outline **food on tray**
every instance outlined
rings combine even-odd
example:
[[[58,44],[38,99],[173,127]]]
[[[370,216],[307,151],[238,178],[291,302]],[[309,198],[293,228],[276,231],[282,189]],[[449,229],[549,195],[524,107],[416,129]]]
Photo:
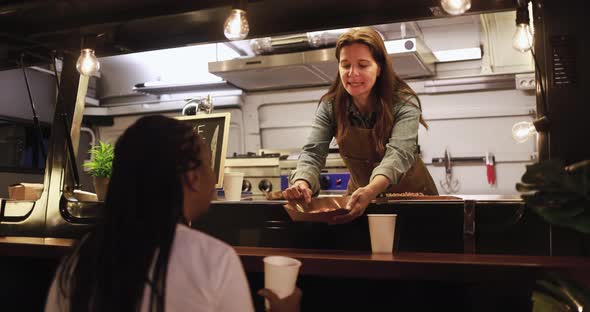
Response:
[[[264,194],[267,200],[284,200],[284,197],[282,191],[276,191],[274,192],[264,192]]]
[[[426,196],[422,193],[404,192],[403,192],[401,193],[385,193],[386,197],[415,197]]]
[[[309,213],[324,213],[333,211],[338,209],[342,209],[343,208],[332,207],[328,207],[326,208],[317,208],[313,210],[309,211]]]
[[[400,193],[385,193],[385,196],[377,199],[377,201],[386,200],[459,200],[459,197],[444,195],[424,195],[423,193],[409,192],[404,192]]]

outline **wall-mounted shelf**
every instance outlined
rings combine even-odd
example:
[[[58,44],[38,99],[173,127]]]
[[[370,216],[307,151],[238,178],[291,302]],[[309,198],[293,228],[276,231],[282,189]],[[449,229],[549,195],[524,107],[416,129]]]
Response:
[[[197,83],[177,84],[173,84],[162,82],[145,82],[136,84],[132,89],[134,92],[154,95],[171,94],[179,93],[202,92],[227,91],[236,91],[241,90],[224,81],[223,82],[213,83]]]

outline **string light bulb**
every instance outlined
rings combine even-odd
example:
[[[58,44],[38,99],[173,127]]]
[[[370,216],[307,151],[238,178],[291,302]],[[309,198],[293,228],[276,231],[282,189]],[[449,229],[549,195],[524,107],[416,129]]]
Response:
[[[91,76],[97,74],[100,69],[100,64],[98,60],[95,55],[95,51],[92,49],[82,49],[79,58],[77,59],[76,66],[77,71],[82,75]]]
[[[532,122],[528,121],[521,121],[513,125],[512,130],[512,136],[514,140],[518,143],[523,143],[527,141],[530,137],[534,136],[537,132]]]
[[[471,7],[471,0],[441,0],[441,6],[445,12],[446,12],[451,15],[459,15],[464,13],[470,9]]]
[[[545,115],[532,121],[524,121],[518,122],[512,126],[512,136],[514,140],[518,143],[523,143],[527,141],[531,137],[535,135],[540,132],[548,132],[550,125],[550,121]]]
[[[533,44],[533,37],[531,32],[529,23],[530,23],[528,8],[527,6],[522,6],[517,9],[516,16],[516,30],[513,36],[513,48],[521,52],[526,52],[530,50]]]
[[[248,34],[250,29],[246,14],[246,1],[240,1],[238,7],[233,7],[230,13],[224,24],[224,34],[227,39],[232,40],[241,40],[245,39]]]

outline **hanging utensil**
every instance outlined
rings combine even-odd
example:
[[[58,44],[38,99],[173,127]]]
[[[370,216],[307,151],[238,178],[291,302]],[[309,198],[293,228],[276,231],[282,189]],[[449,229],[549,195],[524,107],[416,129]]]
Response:
[[[485,159],[486,165],[487,180],[489,185],[493,185],[496,183],[495,168],[495,164],[493,155],[492,154],[488,152]]]
[[[445,179],[440,181],[440,184],[443,189],[446,193],[454,193],[458,192],[459,188],[459,181],[455,178],[453,176],[452,169],[452,165],[451,158],[446,148],[445,150],[444,157],[445,175]]]

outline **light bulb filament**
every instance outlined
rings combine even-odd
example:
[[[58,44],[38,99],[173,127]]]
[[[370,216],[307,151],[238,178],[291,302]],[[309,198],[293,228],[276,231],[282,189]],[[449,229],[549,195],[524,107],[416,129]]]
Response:
[[[82,49],[80,56],[77,61],[76,66],[79,73],[83,75],[90,76],[97,74],[100,68],[100,64],[97,59],[94,53],[94,50],[90,49]]]
[[[245,38],[249,32],[249,24],[246,17],[246,11],[239,9],[232,9],[232,10],[224,25],[224,33],[226,37],[230,40],[241,40]]]
[[[441,0],[441,6],[446,13],[453,15],[457,15],[465,13],[465,12],[471,8],[471,0]]]
[[[532,48],[531,47],[533,42],[533,38],[529,28],[529,24],[518,24],[516,31],[513,37],[513,46],[517,51],[525,52]]]
[[[514,140],[518,143],[524,143],[531,137],[538,133],[537,132],[535,127],[532,122],[527,121],[523,121],[515,124],[512,128],[512,135]]]

